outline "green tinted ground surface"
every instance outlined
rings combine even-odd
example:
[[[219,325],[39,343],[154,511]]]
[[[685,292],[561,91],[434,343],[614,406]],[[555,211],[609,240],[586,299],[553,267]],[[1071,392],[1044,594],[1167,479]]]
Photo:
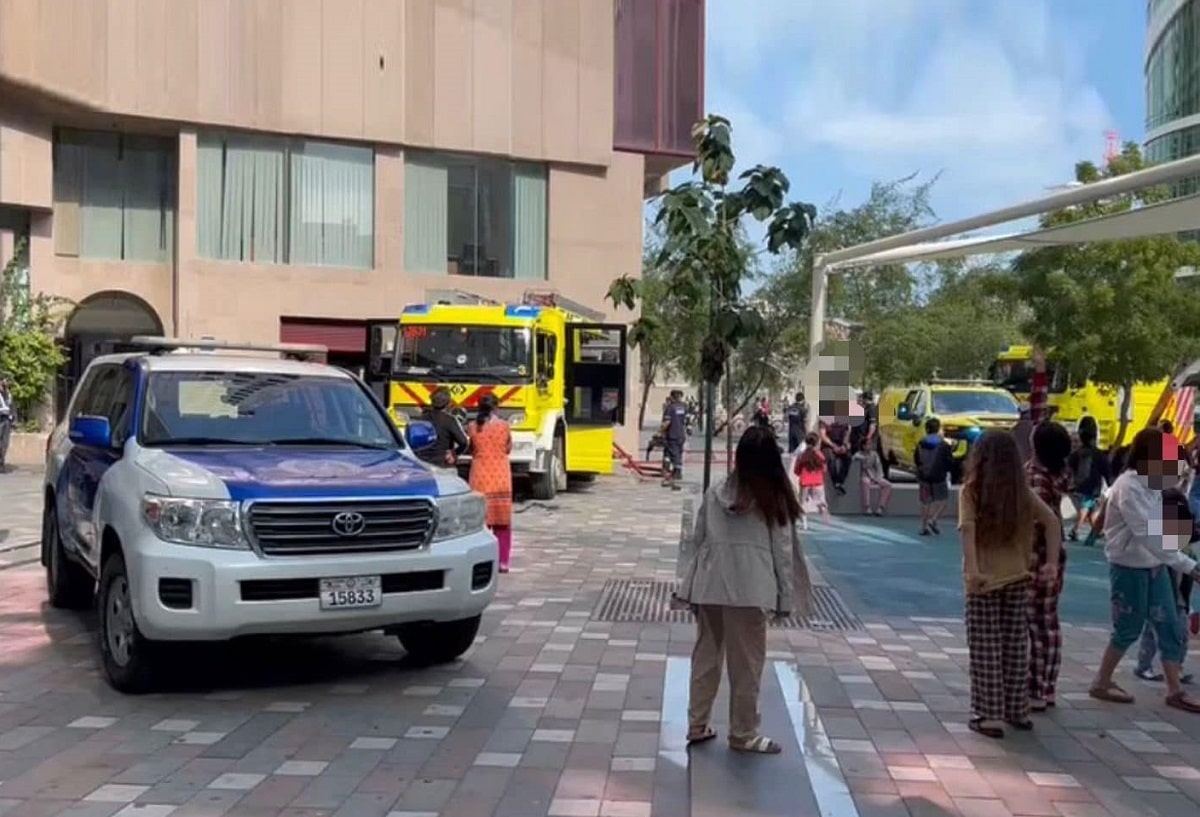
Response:
[[[943,523],[941,537],[921,537],[916,533],[916,519],[857,520],[849,517],[835,517],[832,528],[815,523],[805,538],[807,550],[817,567],[860,614],[884,616],[962,617],[961,549],[952,521]],[[1101,547],[1069,545],[1066,585],[1060,609],[1063,620],[1080,624],[1104,624],[1109,620],[1108,569]]]

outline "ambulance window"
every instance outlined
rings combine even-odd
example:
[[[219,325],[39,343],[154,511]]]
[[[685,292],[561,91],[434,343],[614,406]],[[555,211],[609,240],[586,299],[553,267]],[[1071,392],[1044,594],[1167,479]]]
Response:
[[[912,400],[912,416],[915,418],[921,418],[926,414],[927,406],[926,392],[922,390],[915,393],[915,396]]]

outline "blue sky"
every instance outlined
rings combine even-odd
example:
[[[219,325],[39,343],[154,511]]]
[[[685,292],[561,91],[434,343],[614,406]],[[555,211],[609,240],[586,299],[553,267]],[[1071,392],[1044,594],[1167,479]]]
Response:
[[[792,180],[792,196],[823,208],[835,199],[848,208],[864,200],[872,180],[894,179],[913,173],[942,174],[932,196],[939,218],[946,221],[1043,194],[1046,188],[1070,180],[1076,160],[1103,157],[1106,130],[1116,130],[1122,139],[1142,139],[1144,110],[1142,66],[1145,30],[1145,0],[708,0],[706,108],[731,118],[739,164],[778,164]]]

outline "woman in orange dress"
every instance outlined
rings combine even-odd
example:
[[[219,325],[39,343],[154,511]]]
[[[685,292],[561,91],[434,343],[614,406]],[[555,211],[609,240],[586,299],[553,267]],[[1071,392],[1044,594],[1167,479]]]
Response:
[[[512,544],[511,528],[512,516],[512,477],[509,456],[513,445],[508,424],[495,413],[497,402],[494,396],[487,395],[479,400],[477,417],[468,429],[472,450],[469,482],[472,489],[483,494],[486,500],[486,523],[496,537],[499,545],[499,573],[508,573]]]

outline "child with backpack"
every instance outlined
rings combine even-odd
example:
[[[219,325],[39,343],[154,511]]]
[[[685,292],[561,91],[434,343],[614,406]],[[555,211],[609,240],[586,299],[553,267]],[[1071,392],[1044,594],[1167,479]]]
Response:
[[[883,516],[889,503],[892,490],[892,485],[885,475],[883,463],[876,440],[864,438],[860,440],[860,465],[861,471],[860,480],[861,506],[863,515]],[[878,493],[878,504],[871,501],[876,490]]]
[[[926,436],[918,443],[913,455],[918,480],[921,509],[921,536],[941,534],[938,522],[946,509],[949,498],[949,489],[947,481],[953,466],[952,448],[942,435],[940,420],[932,417],[925,421]]]
[[[1105,483],[1110,480],[1108,456],[1097,448],[1098,426],[1094,417],[1087,415],[1080,420],[1078,431],[1079,447],[1070,454],[1067,461],[1071,482],[1071,499],[1077,513],[1068,536],[1070,541],[1077,541],[1079,528],[1084,522],[1093,530],[1096,526],[1094,517]]]
[[[1198,538],[1195,531],[1195,523],[1186,496],[1177,489],[1170,488],[1163,491],[1162,535],[1166,538],[1175,540],[1176,547],[1191,556],[1193,544]],[[1180,660],[1181,665],[1186,659],[1188,640],[1190,599],[1194,580],[1190,574],[1182,574],[1175,570],[1170,570],[1172,584],[1175,591],[1176,610],[1179,621],[1179,630],[1183,638],[1183,656]],[[1134,673],[1141,680],[1159,682],[1163,681],[1163,675],[1152,671],[1153,660],[1159,649],[1156,633],[1148,620],[1142,632],[1137,663]],[[1193,680],[1192,674],[1183,674],[1180,679],[1181,683],[1190,684]]]
[[[823,521],[829,523],[831,519],[825,493],[826,458],[820,447],[820,437],[815,433],[810,433],[806,436],[804,449],[795,459],[794,472],[799,481],[803,529],[808,530],[808,515],[813,512],[821,513]]]

